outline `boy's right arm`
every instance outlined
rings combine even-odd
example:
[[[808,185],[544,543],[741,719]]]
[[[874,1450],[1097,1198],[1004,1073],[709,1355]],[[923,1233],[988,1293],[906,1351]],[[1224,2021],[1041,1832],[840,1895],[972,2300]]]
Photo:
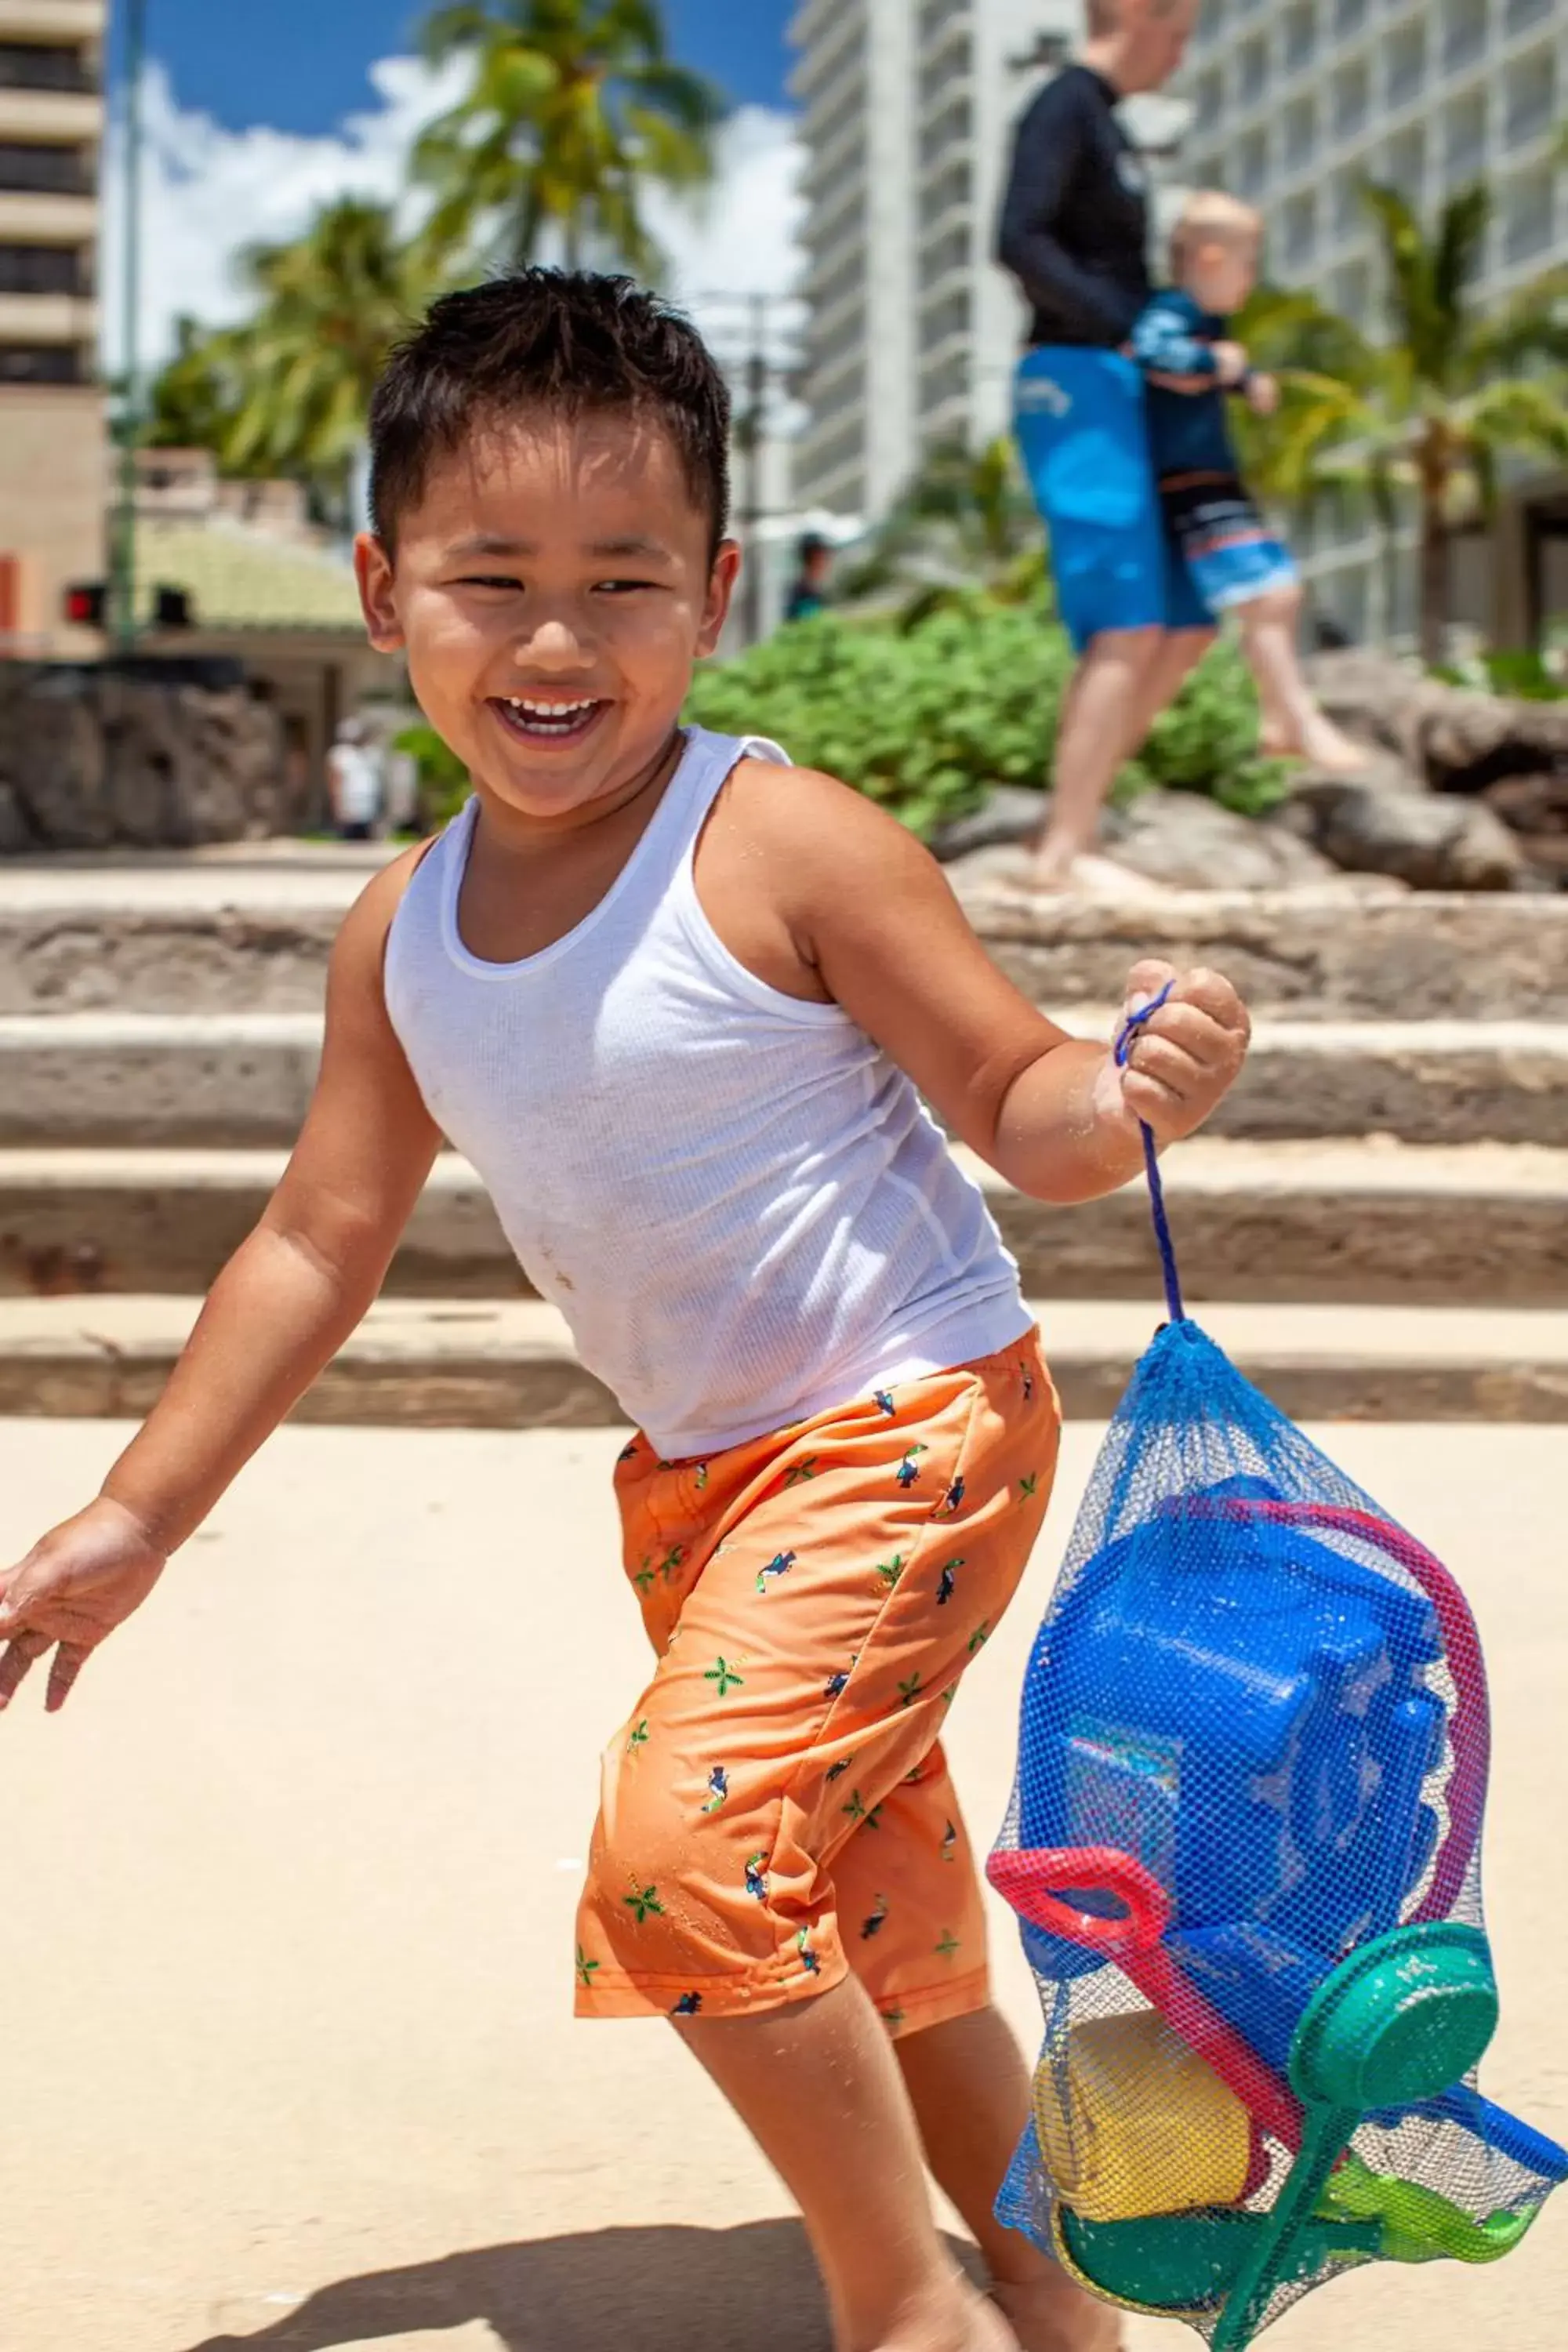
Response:
[[[349,915],[331,955],[322,1066],[311,1108],[287,1171],[258,1223],[219,1277],[159,1403],[86,1511],[49,1533],[0,1584],[0,1708],[6,1705],[35,1659],[58,1648],[47,1696],[51,1710],[62,1703],[88,1654],[150,1593],[170,1555],[191,1536],[247,1460],[290,1411],[356,1327],[374,1298],[441,1144],[385,1011],[382,970],[389,925],[420,852],[412,852],[375,877]]]
[[[1155,296],[1142,313],[1131,339],[1130,354],[1144,373],[1171,384],[1173,380],[1182,380],[1181,388],[1211,390],[1218,372],[1215,345],[1194,331],[1185,305],[1175,297]]]

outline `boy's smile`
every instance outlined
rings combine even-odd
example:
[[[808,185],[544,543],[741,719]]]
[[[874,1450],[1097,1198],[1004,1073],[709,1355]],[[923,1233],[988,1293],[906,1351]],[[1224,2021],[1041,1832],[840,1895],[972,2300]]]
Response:
[[[355,552],[368,625],[379,650],[405,650],[414,690],[429,721],[467,767],[490,821],[520,844],[531,834],[577,826],[622,804],[666,756],[697,659],[714,650],[730,606],[740,555],[729,541],[713,553],[711,522],[695,495],[672,436],[657,423],[617,409],[573,417],[538,412],[500,420],[431,464],[421,499],[400,518],[395,549],[363,537]]]

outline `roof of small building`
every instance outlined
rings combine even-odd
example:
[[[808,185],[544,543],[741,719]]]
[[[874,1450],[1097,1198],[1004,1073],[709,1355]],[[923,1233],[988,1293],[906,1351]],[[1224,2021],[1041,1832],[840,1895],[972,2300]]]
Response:
[[[286,541],[217,518],[203,523],[142,520],[136,537],[138,603],[145,612],[158,588],[182,589],[190,600],[192,625],[200,630],[314,631],[363,631],[363,620],[353,566],[342,557]]]

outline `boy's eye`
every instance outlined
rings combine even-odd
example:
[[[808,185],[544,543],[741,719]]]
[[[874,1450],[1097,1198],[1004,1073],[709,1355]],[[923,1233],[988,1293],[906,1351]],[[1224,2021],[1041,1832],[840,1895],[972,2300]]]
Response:
[[[460,579],[458,584],[469,587],[512,591],[520,591],[522,584],[516,577],[498,575],[468,575]]]
[[[613,595],[621,595],[655,590],[659,583],[648,580],[630,579],[614,579],[597,583],[597,593]]]

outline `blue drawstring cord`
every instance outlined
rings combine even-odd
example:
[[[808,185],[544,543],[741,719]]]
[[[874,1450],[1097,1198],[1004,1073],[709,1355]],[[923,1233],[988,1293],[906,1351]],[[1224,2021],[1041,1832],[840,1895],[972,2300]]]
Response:
[[[1155,1234],[1160,1255],[1170,1318],[1174,1323],[1186,1322],[1187,1318],[1168,1217],[1154,1136],[1147,1125],[1141,1122],[1147,1177]],[[1129,1016],[1114,1047],[1117,1067],[1127,1068],[1133,1045],[1146,1024],[1168,1001],[1175,984],[1173,980],[1148,1004]]]

